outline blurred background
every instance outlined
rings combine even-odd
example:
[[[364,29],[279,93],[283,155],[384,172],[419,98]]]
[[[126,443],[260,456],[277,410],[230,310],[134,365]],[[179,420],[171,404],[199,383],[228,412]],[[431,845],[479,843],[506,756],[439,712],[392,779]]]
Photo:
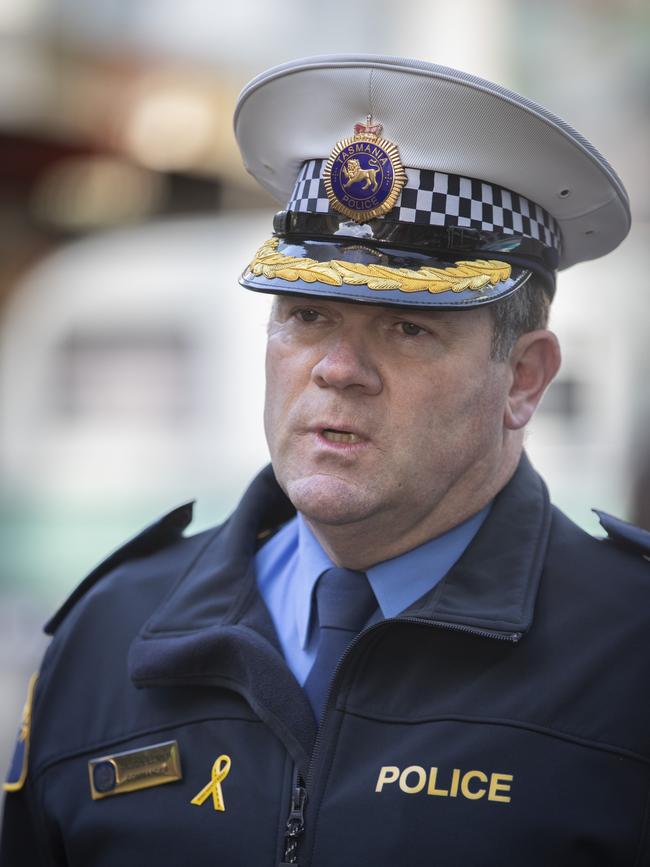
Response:
[[[185,500],[197,499],[195,530],[221,521],[267,456],[261,426],[263,347],[268,300],[238,288],[237,276],[270,232],[275,203],[243,172],[231,129],[236,95],[249,79],[270,65],[314,53],[362,52],[411,56],[460,68],[503,84],[551,108],[589,138],[616,168],[630,193],[634,226],[623,246],[603,260],[576,266],[560,276],[552,323],[564,346],[564,365],[529,433],[528,452],[549,483],[555,502],[588,531],[599,532],[592,505],[650,527],[650,389],[650,306],[648,302],[650,91],[650,5],[644,0],[489,0],[406,0],[353,4],[339,0],[244,0],[223,4],[201,0],[1,0],[0,16],[0,762],[7,766],[28,677],[46,646],[41,624],[99,559],[138,529]]]

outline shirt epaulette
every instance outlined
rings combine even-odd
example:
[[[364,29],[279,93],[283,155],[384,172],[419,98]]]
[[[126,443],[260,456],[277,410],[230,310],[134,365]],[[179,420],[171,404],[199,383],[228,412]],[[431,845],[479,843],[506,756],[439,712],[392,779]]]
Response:
[[[608,535],[609,540],[627,549],[638,553],[646,557],[650,556],[650,532],[600,510],[592,509],[597,516],[601,525]]]
[[[161,548],[166,546],[177,540],[192,520],[193,510],[193,501],[178,507],[154,522],[113,552],[87,575],[45,625],[44,630],[46,634],[52,635],[75,605],[101,577],[123,563],[133,558],[146,556]]]

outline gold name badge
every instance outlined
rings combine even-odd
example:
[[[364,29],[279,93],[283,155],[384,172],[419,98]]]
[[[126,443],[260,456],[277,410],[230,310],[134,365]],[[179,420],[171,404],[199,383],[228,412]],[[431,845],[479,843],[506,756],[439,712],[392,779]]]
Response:
[[[91,794],[94,800],[160,785],[182,779],[179,748],[177,741],[170,741],[111,755],[104,756],[90,760],[88,764]]]

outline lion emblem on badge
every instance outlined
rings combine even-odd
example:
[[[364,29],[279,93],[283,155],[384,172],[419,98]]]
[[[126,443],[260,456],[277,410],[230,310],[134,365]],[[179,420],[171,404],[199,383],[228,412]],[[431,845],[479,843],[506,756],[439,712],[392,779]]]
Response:
[[[372,193],[376,192],[378,188],[377,174],[380,170],[380,166],[376,159],[371,158],[370,163],[374,163],[377,167],[364,169],[362,168],[359,160],[355,158],[351,158],[341,167],[341,171],[348,180],[342,185],[345,190],[353,184],[361,181],[365,182],[362,189],[366,190],[372,187]]]

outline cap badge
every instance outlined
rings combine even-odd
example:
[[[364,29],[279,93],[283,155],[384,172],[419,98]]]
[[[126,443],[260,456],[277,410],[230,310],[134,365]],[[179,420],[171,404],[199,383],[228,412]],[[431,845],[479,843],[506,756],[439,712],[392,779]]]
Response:
[[[323,179],[331,207],[359,223],[388,213],[394,206],[406,180],[406,174],[401,162],[397,146],[386,139],[380,138],[383,127],[368,115],[365,123],[357,123],[354,127],[354,136],[337,142],[331,152],[324,171]]]

